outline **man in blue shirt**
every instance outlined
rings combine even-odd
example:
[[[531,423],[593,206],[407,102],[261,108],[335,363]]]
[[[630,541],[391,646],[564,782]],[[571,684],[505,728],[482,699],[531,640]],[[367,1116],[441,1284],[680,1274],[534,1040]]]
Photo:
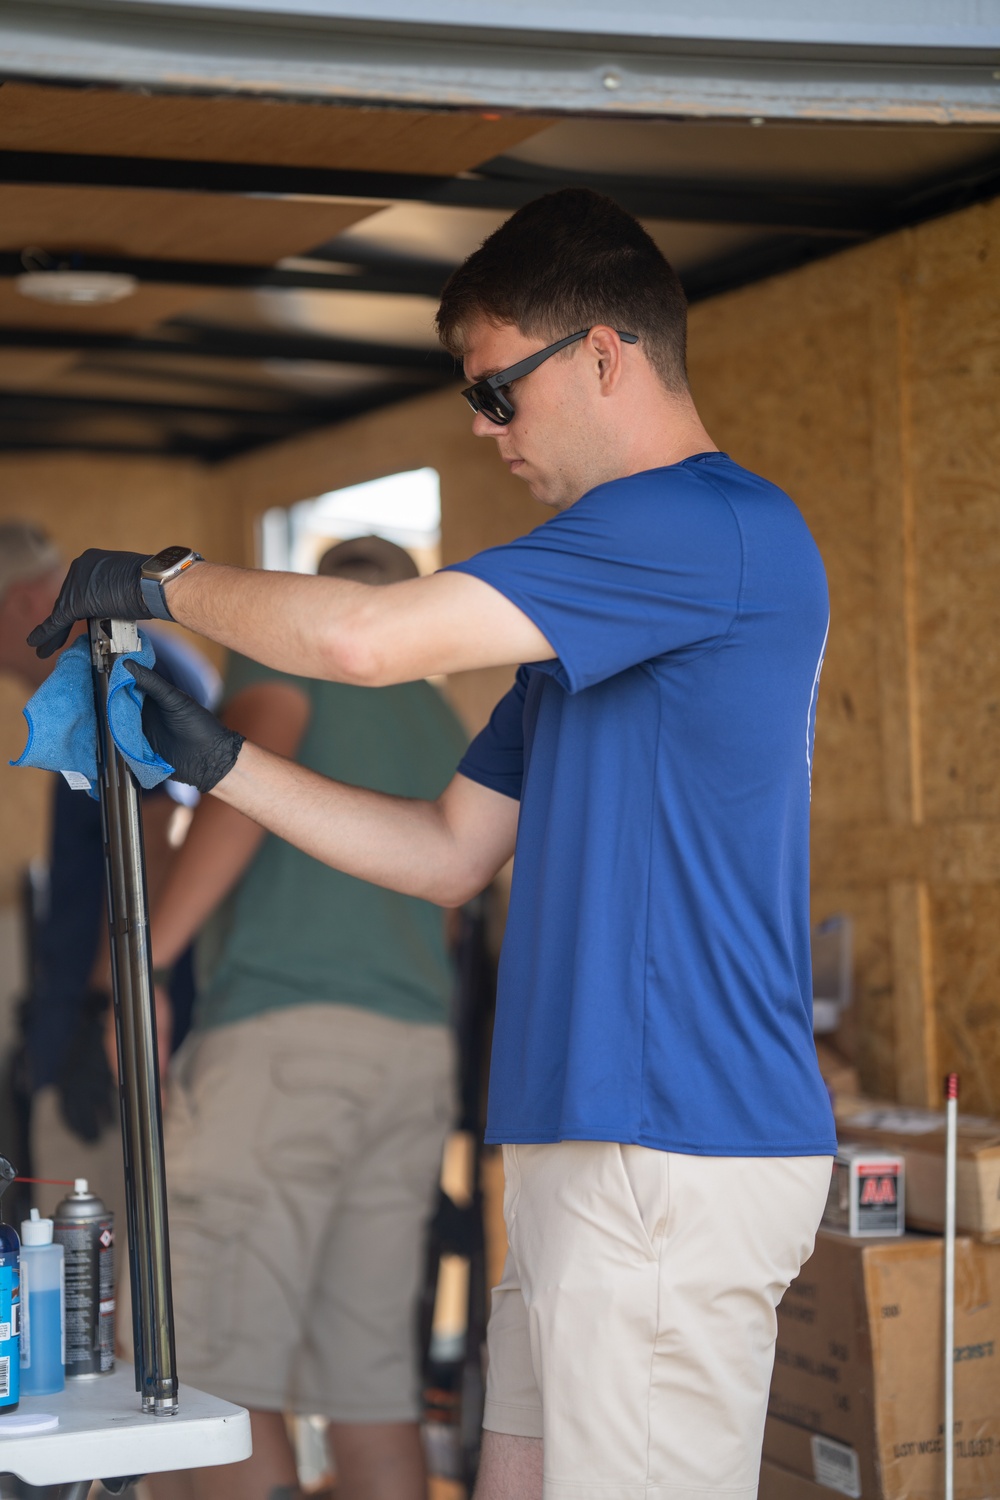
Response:
[[[829,615],[824,569],[807,527],[788,496],[719,452],[700,421],[684,376],[685,302],[676,276],[641,227],[609,201],[583,190],[551,194],[515,214],[452,277],[437,316],[443,343],[464,361],[475,435],[495,438],[501,459],[554,514],[532,533],[432,577],[382,590],[240,572],[169,554],[143,559],[87,553],[74,565],[54,614],[31,638],[45,651],[79,612],[162,612],[267,664],[368,685],[498,664],[521,664],[516,680],[437,803],[406,802],[319,779],[244,742],[142,671],[152,743],[196,783],[320,858],[361,877],[452,905],[482,887],[514,851],[514,881],[501,965],[487,1138],[504,1146],[509,1260],[493,1301],[485,1437],[477,1500],[703,1500],[706,1492],[753,1500],[780,1296],[810,1251],[829,1183],[834,1124],[812,1046],[808,924],[808,818],[815,704]]]

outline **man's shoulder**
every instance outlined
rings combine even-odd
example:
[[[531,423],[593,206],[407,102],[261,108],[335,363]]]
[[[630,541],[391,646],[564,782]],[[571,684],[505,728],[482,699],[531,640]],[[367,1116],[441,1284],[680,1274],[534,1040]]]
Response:
[[[725,454],[713,453],[610,480],[588,492],[564,515],[573,516],[583,535],[593,533],[593,543],[600,545],[619,540],[629,548],[657,555],[663,545],[672,551],[688,542],[693,546],[737,544],[739,537],[739,512],[750,495],[781,491],[733,462]]]

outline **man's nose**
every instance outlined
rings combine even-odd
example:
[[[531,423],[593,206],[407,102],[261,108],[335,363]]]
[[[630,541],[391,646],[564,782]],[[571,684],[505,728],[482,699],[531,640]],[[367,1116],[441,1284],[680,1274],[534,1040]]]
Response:
[[[475,413],[473,417],[472,431],[474,436],[498,438],[507,431],[506,426],[494,423],[480,411]]]

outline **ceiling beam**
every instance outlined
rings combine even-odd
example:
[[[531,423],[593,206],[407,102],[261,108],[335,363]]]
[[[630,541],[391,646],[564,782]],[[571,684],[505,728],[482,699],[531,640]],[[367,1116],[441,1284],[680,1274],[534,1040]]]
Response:
[[[66,394],[43,391],[5,389],[0,396],[0,421],[59,420],[66,417],[95,415],[167,419],[189,417],[246,424],[287,426],[311,421],[335,408],[336,401],[321,402],[312,397],[300,403],[285,402],[270,406],[227,406],[208,403],[142,400],[110,394],[88,395]]]
[[[152,189],[218,194],[289,195],[321,199],[337,198],[381,202],[427,200],[450,183],[449,177],[436,175],[158,158],[5,150],[0,152],[0,182]]]
[[[424,175],[48,152],[0,151],[0,183],[17,183],[155,189],[216,194],[249,194],[385,202],[416,201],[440,206],[511,211],[557,187],[587,186],[606,194],[641,219],[780,227],[802,232],[839,233],[849,237],[877,233],[884,225],[885,193],[881,192],[805,191],[800,187],[696,182],[688,179],[644,178],[525,168],[518,174],[516,162],[501,158],[489,174],[447,178]]]
[[[176,409],[164,408],[163,439],[158,443],[143,441],[133,444],[81,435],[70,427],[60,426],[59,413],[52,413],[52,420],[43,432],[28,431],[22,415],[9,414],[0,401],[0,452],[56,451],[101,454],[192,458],[205,463],[219,462],[261,446],[323,428],[393,405],[414,395],[410,383],[395,382],[365,393],[355,393],[292,416],[284,431],[267,430],[257,419],[259,412],[238,413],[248,420],[234,424],[229,432],[213,438],[183,427]],[[108,407],[105,415],[127,417],[130,403]]]
[[[512,211],[543,194],[563,187],[589,187],[612,198],[641,219],[765,227],[795,233],[865,239],[1000,193],[1000,153],[926,184],[891,194],[882,186],[861,189],[839,186],[805,189],[795,184],[708,181],[586,173],[538,166],[507,157],[494,158],[475,175],[448,178],[428,175],[46,152],[0,151],[0,183],[16,183],[154,189],[219,194],[249,194],[385,202],[421,202],[439,206]],[[371,278],[370,286],[352,282],[353,290],[398,290],[396,274],[364,266],[357,274]],[[420,292],[436,296],[440,268],[416,265],[411,270]],[[274,271],[272,285],[319,285],[303,278],[321,273]],[[244,278],[260,275],[260,268],[241,267]],[[74,247],[44,247],[56,251]]]
[[[169,285],[188,285],[248,290],[310,290],[358,292],[438,298],[452,267],[420,262],[401,262],[398,269],[389,270],[358,263],[356,269],[310,269],[305,266],[289,268],[267,266],[75,253],[65,255],[53,254],[50,258],[59,266],[72,269],[133,275],[139,282]],[[36,267],[27,264],[19,252],[0,251],[0,278],[12,278]],[[323,256],[310,256],[321,267]]]
[[[162,443],[146,442],[131,444],[111,440],[66,438],[51,434],[30,435],[14,432],[8,435],[0,423],[0,453],[44,452],[50,453],[70,452],[94,455],[175,458],[185,458],[203,461],[213,455],[212,450],[205,444],[193,439],[166,437]]]
[[[173,335],[100,333],[87,330],[0,326],[0,347],[169,355],[239,360],[317,362],[385,369],[411,376],[415,385],[457,378],[454,358],[442,350],[377,344],[316,336],[245,331],[241,329],[174,321],[162,327],[175,331]]]

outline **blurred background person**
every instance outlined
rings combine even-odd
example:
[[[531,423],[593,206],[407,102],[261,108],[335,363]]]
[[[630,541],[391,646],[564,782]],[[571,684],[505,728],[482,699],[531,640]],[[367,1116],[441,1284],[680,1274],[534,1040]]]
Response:
[[[216,800],[202,801],[152,914],[155,977],[165,979],[175,958],[200,930],[195,1022],[170,1074],[165,1131],[178,1363],[181,1380],[251,1409],[253,1457],[245,1464],[152,1478],[155,1500],[283,1500],[298,1494],[296,1467],[283,1413],[318,1414],[329,1418],[339,1500],[423,1500],[427,1490],[421,1441],[416,1311],[427,1221],[435,1203],[443,1143],[454,1115],[454,1047],[448,1020],[453,980],[440,908],[339,873],[315,861]],[[257,743],[327,776],[398,795],[433,799],[445,788],[465,747],[466,735],[438,690],[423,680],[377,690],[310,680],[232,657],[226,679],[224,721]],[[324,554],[318,571],[375,585],[418,576],[408,553],[372,535],[341,543]]]

